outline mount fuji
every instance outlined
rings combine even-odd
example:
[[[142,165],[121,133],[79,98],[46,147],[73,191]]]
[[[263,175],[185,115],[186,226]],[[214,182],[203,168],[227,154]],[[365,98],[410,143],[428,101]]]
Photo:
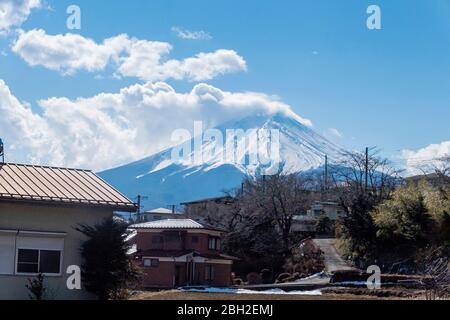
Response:
[[[129,198],[134,198],[138,195],[148,196],[148,200],[143,201],[145,209],[167,206],[200,199],[221,196],[224,191],[239,187],[246,176],[255,176],[267,169],[268,158],[261,162],[249,161],[249,153],[253,150],[261,151],[273,138],[268,132],[277,132],[277,138],[279,145],[277,154],[280,167],[284,172],[302,172],[318,168],[323,165],[325,154],[332,159],[338,159],[342,149],[317,133],[294,117],[281,112],[271,115],[255,115],[228,122],[214,128],[216,133],[220,133],[226,138],[228,130],[242,130],[242,134],[231,141],[225,140],[223,144],[218,144],[212,139],[200,139],[201,149],[191,147],[197,145],[199,140],[195,137],[178,146],[172,147],[138,161],[98,173],[101,177],[126,194]],[[234,155],[231,162],[225,155],[230,146],[240,146],[245,149]],[[179,154],[179,150],[182,145],[187,147],[188,152],[178,160],[174,160],[174,154]],[[191,161],[195,156],[193,150],[200,150],[202,162]],[[269,156],[270,151],[258,152],[259,159]]]

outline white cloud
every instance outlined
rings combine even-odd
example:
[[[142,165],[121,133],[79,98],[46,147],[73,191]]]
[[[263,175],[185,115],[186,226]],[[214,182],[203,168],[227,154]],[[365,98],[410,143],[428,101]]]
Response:
[[[172,31],[178,38],[186,40],[211,40],[212,38],[213,37],[209,33],[202,30],[198,31],[192,31],[178,27],[172,27]]]
[[[441,163],[440,159],[450,156],[450,141],[445,141],[438,144],[432,144],[428,146],[418,150],[403,150],[402,155],[405,160],[407,168],[407,172],[410,174],[415,174],[423,172],[424,170],[427,171],[434,167],[438,167]]]
[[[19,26],[27,19],[30,14],[32,9],[37,8],[41,6],[41,0],[0,0],[0,33],[9,31],[11,27],[15,27]]]
[[[338,129],[334,128],[329,128],[328,131],[328,133],[332,135],[333,137],[338,138],[340,139],[344,137],[343,135]]]
[[[18,38],[15,42],[12,47],[13,52],[19,54],[29,65],[34,66],[40,65],[51,70],[59,71],[64,74],[73,74],[78,70],[83,69],[91,72],[103,70],[111,60],[118,61],[120,54],[132,43],[127,35],[121,35],[104,40],[102,44],[98,44],[94,41],[77,34],[53,35],[47,35],[45,31],[41,29],[36,29],[26,32],[21,31]]]
[[[278,99],[261,93],[245,92],[227,92],[206,84],[195,85],[191,91],[183,93],[177,92],[169,85],[163,82],[138,84],[124,88],[116,93],[101,93],[92,97],[71,100],[67,98],[51,98],[37,102],[40,110],[33,110],[26,104],[14,97],[5,83],[0,80],[0,136],[5,140],[7,148],[7,157],[9,161],[40,163],[62,166],[86,167],[99,170],[142,158],[173,144],[170,138],[173,131],[180,128],[192,129],[194,120],[200,120],[211,127],[232,119],[258,113],[271,114],[281,112],[292,116],[306,125],[312,125],[309,121],[294,114],[289,107]]]
[[[173,47],[168,43],[135,39],[123,34],[105,40],[101,43],[97,43],[93,40],[77,34],[49,35],[43,30],[37,29],[26,32],[21,32],[12,47],[13,52],[17,53],[31,66],[41,65],[49,69],[58,71],[64,74],[73,74],[80,70],[85,70],[91,72],[104,70],[111,63],[117,67],[116,75],[134,77],[147,81],[161,81],[169,79],[196,81],[209,80],[220,75],[247,70],[246,61],[234,51],[221,49],[210,53],[201,53],[183,60],[166,59]]]

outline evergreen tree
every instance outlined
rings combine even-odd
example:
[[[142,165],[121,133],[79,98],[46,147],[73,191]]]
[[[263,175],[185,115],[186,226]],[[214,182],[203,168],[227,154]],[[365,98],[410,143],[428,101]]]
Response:
[[[117,221],[113,219],[107,219],[100,224],[93,227],[85,225],[81,225],[76,229],[89,238],[82,244],[81,253],[85,263],[82,266],[82,273],[84,285],[88,291],[93,293],[101,300],[113,299],[119,296],[122,291],[131,282],[137,279],[137,272],[134,268],[126,252],[131,248],[129,244],[125,243],[125,239],[128,233],[126,224]]]

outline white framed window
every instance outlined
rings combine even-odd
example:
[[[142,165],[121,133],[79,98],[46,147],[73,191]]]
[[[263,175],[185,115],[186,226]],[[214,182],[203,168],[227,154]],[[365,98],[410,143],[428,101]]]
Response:
[[[41,273],[47,275],[61,275],[61,262],[62,252],[55,250],[48,250],[26,249],[17,249],[17,263],[16,270],[17,274],[36,274]]]
[[[39,273],[49,276],[60,276],[62,267],[64,244],[64,238],[55,234],[43,233],[20,232],[16,239],[16,249],[15,254],[16,258],[15,263],[15,273],[18,275],[35,275]]]
[[[209,250],[219,251],[220,249],[221,243],[220,238],[214,237],[210,237],[209,239],[208,246]]]

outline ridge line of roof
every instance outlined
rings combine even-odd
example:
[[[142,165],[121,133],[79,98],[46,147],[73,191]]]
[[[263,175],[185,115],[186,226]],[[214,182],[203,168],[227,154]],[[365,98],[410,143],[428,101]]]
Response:
[[[86,169],[77,168],[67,167],[56,166],[40,165],[26,164],[22,163],[6,162],[0,162],[0,167],[4,165],[11,165],[26,167],[43,168],[52,169],[69,170],[74,171],[93,172],[92,170]]]

